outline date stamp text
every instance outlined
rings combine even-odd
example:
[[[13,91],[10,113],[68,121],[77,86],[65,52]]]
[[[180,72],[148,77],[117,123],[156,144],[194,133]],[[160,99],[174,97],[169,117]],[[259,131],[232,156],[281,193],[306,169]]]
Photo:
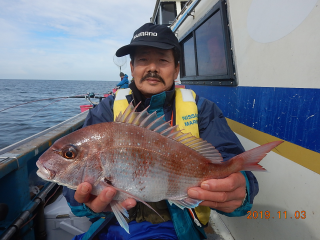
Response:
[[[287,211],[279,211],[275,214],[272,217],[272,213],[271,215],[270,211],[250,211],[246,212],[248,213],[247,219],[305,219],[306,217],[306,212],[304,211],[296,211],[294,212],[294,216],[289,217],[289,216],[287,213]]]

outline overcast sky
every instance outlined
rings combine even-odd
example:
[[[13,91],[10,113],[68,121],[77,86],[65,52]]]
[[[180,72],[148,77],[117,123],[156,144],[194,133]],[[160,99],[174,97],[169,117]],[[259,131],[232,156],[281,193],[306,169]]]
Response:
[[[114,54],[118,48],[129,43],[132,37],[133,32],[143,24],[151,20],[156,0],[69,0],[0,0],[0,79],[28,79],[61,80],[101,80],[118,81],[120,69],[114,62]],[[126,67],[121,69],[131,77],[128,57]]]

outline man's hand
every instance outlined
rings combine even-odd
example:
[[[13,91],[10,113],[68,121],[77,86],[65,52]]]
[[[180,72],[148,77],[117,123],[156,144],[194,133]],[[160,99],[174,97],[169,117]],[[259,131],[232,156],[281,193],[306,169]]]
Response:
[[[188,193],[189,197],[196,199],[205,200],[198,205],[206,206],[228,213],[232,212],[236,209],[241,206],[246,195],[246,182],[245,178],[242,173],[238,172],[233,174],[223,179],[212,179],[202,182],[201,187],[189,188]]]
[[[111,211],[110,203],[115,195],[116,194],[116,190],[110,187],[107,187],[97,196],[90,194],[92,188],[91,184],[90,184],[86,182],[82,183],[78,186],[74,196],[75,200],[80,203],[83,203],[93,211],[97,213]],[[122,202],[122,206],[126,209],[128,210],[135,206],[137,202],[133,199],[129,198]]]

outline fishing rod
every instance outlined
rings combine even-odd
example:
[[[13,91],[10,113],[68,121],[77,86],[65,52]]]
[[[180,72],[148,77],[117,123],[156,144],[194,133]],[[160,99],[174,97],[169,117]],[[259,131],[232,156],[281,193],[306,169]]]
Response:
[[[62,98],[64,99],[61,99],[54,101],[47,105],[36,111],[30,118],[34,117],[35,115],[43,109],[50,105],[54,103],[56,103],[65,99],[67,98]]]
[[[0,240],[8,240],[12,238],[16,232],[28,223],[27,221],[30,215],[34,214],[33,213],[41,203],[42,203],[46,204],[48,200],[45,199],[49,192],[55,187],[56,183],[51,183],[45,187],[30,204],[28,209],[21,213],[19,217],[16,219],[14,223],[12,223],[10,227],[5,231],[3,235],[2,234]],[[24,223],[27,222],[26,224]]]
[[[33,103],[35,102],[51,100],[62,99],[58,101],[70,98],[84,98],[88,101],[94,105],[96,105],[99,103],[93,102],[90,100],[93,98],[98,98],[100,103],[102,99],[106,97],[102,96],[96,96],[99,94],[89,93],[88,94],[80,95],[71,96],[63,97],[48,98],[44,99],[40,99],[27,102],[19,104],[5,108],[0,110],[0,112],[6,111],[6,110],[20,106],[27,104]]]

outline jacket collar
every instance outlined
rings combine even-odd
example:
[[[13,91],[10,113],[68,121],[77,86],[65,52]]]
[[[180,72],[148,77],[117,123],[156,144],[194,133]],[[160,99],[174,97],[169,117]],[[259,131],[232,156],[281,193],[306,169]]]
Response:
[[[140,91],[139,91],[134,82],[131,82],[129,86],[129,87],[132,91],[132,96],[131,98],[127,98],[130,103],[133,99],[133,105],[136,106],[140,101],[141,103],[137,110],[141,111],[147,107],[150,106],[150,110],[153,108],[158,109],[159,107],[166,108],[171,106],[173,102],[175,94],[175,83],[170,90],[154,95],[150,98],[148,98],[144,97]],[[159,104],[161,105],[163,106],[159,106]]]

